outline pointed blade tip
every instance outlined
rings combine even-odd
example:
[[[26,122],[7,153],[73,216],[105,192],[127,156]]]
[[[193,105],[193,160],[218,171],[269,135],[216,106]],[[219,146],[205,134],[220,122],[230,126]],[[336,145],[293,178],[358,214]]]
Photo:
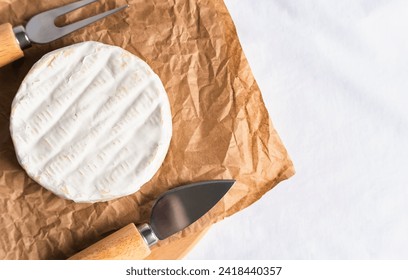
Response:
[[[222,182],[224,183],[225,193],[227,193],[232,187],[235,183],[236,181],[232,179],[230,180],[223,180]]]

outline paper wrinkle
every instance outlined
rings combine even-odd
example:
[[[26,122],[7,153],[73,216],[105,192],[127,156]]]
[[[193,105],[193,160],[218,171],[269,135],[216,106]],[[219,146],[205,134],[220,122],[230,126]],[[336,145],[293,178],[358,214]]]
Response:
[[[236,179],[235,185],[219,204],[191,226],[157,245],[162,246],[179,238],[202,230],[210,225],[250,205],[282,180],[290,177],[294,172],[291,161],[270,120],[257,85],[239,43],[233,23],[222,0],[202,1],[128,0],[129,8],[104,20],[47,45],[35,45],[25,51],[25,58],[0,69],[0,225],[0,259],[65,259],[110,233],[132,222],[138,224],[148,221],[153,203],[164,191],[184,184],[211,179]],[[57,197],[30,179],[17,162],[9,131],[9,123],[11,103],[23,79],[34,63],[43,55],[52,50],[78,42],[91,40],[119,46],[131,52],[147,62],[162,80],[168,94],[171,106],[173,126],[173,136],[167,156],[157,174],[135,194],[108,202],[89,204],[80,204]],[[68,0],[42,1],[35,4],[28,0],[0,0],[0,21],[21,24],[37,13],[72,2]],[[62,18],[61,22],[70,21],[121,5],[127,2],[108,0],[76,11]]]

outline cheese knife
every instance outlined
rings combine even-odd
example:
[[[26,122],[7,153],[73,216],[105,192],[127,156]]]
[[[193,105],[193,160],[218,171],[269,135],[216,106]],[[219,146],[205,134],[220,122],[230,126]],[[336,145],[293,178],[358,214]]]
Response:
[[[142,259],[150,254],[150,247],[159,241],[167,238],[192,224],[209,211],[222,199],[235,182],[234,180],[214,180],[212,181],[205,181],[191,184],[175,188],[164,193],[155,202],[151,211],[150,222],[136,227],[133,223],[128,225],[71,257],[70,260],[82,260],[86,259],[90,260],[113,259]]]
[[[0,67],[10,63],[24,56],[23,50],[31,46],[32,43],[43,44],[49,43],[71,33],[92,23],[124,9],[128,7],[128,5],[123,6],[107,11],[61,27],[55,26],[55,21],[58,17],[97,1],[99,0],[82,0],[40,13],[30,19],[25,27],[20,25],[13,28],[11,24],[8,23],[0,24]]]

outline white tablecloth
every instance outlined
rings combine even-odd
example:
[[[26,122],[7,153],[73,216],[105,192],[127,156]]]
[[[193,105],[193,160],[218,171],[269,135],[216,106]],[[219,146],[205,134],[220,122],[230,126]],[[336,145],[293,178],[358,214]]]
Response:
[[[408,0],[322,0],[318,1],[286,0],[225,0],[236,26],[242,46],[261,90],[273,123],[293,159],[297,174],[279,185],[250,207],[215,225],[185,259],[408,259]]]

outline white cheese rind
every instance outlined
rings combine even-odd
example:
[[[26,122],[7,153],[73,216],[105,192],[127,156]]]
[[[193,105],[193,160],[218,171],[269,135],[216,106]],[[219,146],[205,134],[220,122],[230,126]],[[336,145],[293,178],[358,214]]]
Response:
[[[79,202],[91,202],[106,201],[134,193],[155,174],[163,162],[169,146],[172,132],[171,112],[167,94],[159,78],[145,62],[121,48],[94,42],[85,42],[66,47],[47,54],[34,65],[22,83],[13,101],[10,122],[10,129],[18,160],[30,177],[46,188],[59,196]]]

